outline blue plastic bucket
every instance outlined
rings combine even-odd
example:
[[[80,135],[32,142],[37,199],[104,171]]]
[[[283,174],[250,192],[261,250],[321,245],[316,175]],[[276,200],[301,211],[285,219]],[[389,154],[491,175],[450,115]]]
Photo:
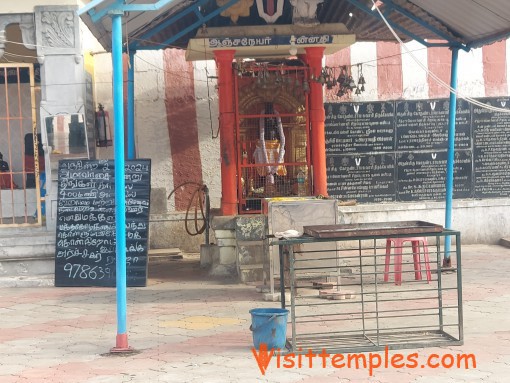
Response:
[[[272,308],[260,308],[249,310],[252,318],[252,324],[249,329],[252,331],[254,347],[258,350],[261,343],[266,344],[268,349],[274,348],[275,349],[282,349],[285,347],[286,339],[287,321],[288,313],[288,309]]]

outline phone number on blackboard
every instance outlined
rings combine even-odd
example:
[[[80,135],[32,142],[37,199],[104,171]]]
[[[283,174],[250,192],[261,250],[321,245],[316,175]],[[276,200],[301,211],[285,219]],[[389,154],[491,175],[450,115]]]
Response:
[[[111,268],[108,267],[104,268],[100,266],[92,266],[84,264],[78,264],[66,263],[64,266],[64,271],[70,272],[68,277],[74,279],[78,278],[83,279],[92,279],[90,280],[102,279],[106,276],[110,277],[113,275]]]

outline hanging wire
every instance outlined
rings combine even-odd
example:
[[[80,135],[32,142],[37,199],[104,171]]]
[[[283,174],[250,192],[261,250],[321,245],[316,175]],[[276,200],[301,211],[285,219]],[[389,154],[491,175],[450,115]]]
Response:
[[[194,188],[186,209],[185,220],[185,231],[191,236],[195,236],[201,234],[206,230],[208,223],[207,219],[209,212],[204,212],[204,202],[206,198],[207,186],[201,182],[187,181],[175,187],[170,193],[167,198],[168,200],[178,190],[187,185],[193,185],[197,188]],[[192,208],[194,211],[194,216],[193,220],[194,224],[194,232],[189,227],[189,222],[190,220],[189,215]],[[198,221],[202,219],[202,225],[199,227]],[[199,218],[198,214],[199,210],[201,215]]]

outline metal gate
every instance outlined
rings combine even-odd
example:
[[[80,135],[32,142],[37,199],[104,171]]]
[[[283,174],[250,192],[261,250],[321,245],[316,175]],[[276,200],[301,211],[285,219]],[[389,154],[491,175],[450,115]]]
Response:
[[[263,198],[274,197],[305,196],[311,194],[311,183],[309,139],[309,115],[308,100],[309,86],[307,78],[308,67],[301,65],[289,65],[253,62],[236,63],[234,68],[236,112],[237,161],[239,213],[244,214],[260,213],[262,209]]]
[[[37,134],[35,89],[33,64],[15,63],[17,64],[0,64],[0,151],[1,155],[0,162],[0,226],[18,226],[41,225],[42,221],[41,200],[41,183],[44,183],[44,164],[42,146],[40,142],[40,135]]]

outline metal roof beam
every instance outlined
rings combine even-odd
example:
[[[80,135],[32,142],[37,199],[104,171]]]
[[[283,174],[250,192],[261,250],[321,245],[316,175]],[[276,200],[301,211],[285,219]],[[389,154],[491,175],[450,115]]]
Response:
[[[149,39],[185,16],[189,14],[199,10],[199,7],[208,2],[208,0],[200,0],[192,6],[188,7],[181,12],[171,17],[155,27],[150,29],[149,31],[143,34],[138,38],[141,40],[145,40]]]
[[[465,49],[465,46],[457,41],[452,41],[450,36],[444,32],[437,28],[429,24],[421,19],[417,17],[413,14],[400,6],[395,4],[392,0],[385,0],[384,3],[387,8],[399,13],[415,22],[420,25],[424,27],[442,39],[450,42],[451,46],[459,47],[460,48]]]
[[[387,21],[393,29],[397,30],[405,34],[415,40],[419,42],[423,45],[428,47],[433,46],[439,46],[435,43],[429,43],[424,39],[402,27],[399,25],[392,22],[387,15],[393,11],[398,11],[393,9],[389,6],[384,13]],[[363,3],[358,0],[346,0],[350,3],[359,9],[379,20],[383,21],[377,12],[374,12]],[[470,49],[464,45],[457,42],[453,43],[451,41],[448,37],[444,39],[450,43],[440,46],[447,46],[449,47],[454,46],[469,52]],[[426,23],[421,23],[419,24],[430,30],[430,26]],[[436,32],[431,30],[434,34]],[[414,18],[413,21],[417,21]],[[403,15],[407,17],[407,15]]]
[[[162,43],[157,43],[157,49],[161,49],[169,45],[181,37],[193,30],[199,27],[231,6],[240,1],[241,0],[229,0],[227,3],[206,15],[202,15],[199,10],[202,5],[208,2],[208,0],[199,0],[198,2],[170,18],[163,23],[152,29],[138,38],[142,42],[149,42],[150,38],[163,30],[182,18],[193,12],[197,15],[198,20],[189,25]],[[140,50],[154,49],[154,47],[148,47],[140,46],[138,42],[136,42],[129,46],[132,49],[142,49]]]
[[[95,12],[94,9],[90,9],[88,12],[93,22],[96,23],[111,12],[113,11],[118,12],[138,12],[153,11],[157,11],[163,8],[175,0],[160,0],[153,4],[124,4],[123,0],[118,0],[98,12]]]

